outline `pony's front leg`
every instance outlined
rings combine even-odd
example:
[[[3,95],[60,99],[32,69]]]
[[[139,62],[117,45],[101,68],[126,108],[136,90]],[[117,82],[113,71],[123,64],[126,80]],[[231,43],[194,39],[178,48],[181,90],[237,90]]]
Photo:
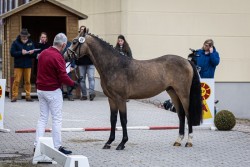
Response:
[[[120,116],[120,119],[122,127],[123,133],[123,137],[121,143],[117,146],[116,150],[123,150],[125,148],[125,144],[128,140],[127,127],[127,116],[126,112],[119,112]]]
[[[126,105],[126,101],[124,102],[120,105],[122,107],[119,107],[120,120],[122,127],[123,133],[123,137],[121,143],[117,146],[116,150],[123,150],[125,148],[125,144],[128,140],[127,127],[127,112]]]
[[[110,98],[109,101],[111,114],[110,118],[111,126],[110,136],[109,139],[105,144],[103,148],[104,149],[110,149],[111,145],[111,144],[115,139],[115,134],[117,119],[118,109],[115,104],[115,102],[114,104]]]

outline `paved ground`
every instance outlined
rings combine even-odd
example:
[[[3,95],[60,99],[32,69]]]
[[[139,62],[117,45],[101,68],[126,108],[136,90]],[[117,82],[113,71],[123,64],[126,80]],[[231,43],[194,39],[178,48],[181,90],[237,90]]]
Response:
[[[144,130],[128,130],[129,140],[124,151],[119,151],[115,150],[122,137],[122,131],[116,132],[116,140],[110,150],[103,150],[102,148],[109,136],[109,131],[89,132],[63,132],[62,137],[64,145],[72,150],[74,154],[80,154],[87,156],[91,167],[182,167],[234,167],[239,166],[244,167],[248,167],[250,163],[250,130],[249,126],[239,124],[231,131],[213,131],[206,129],[195,129],[194,134],[193,148],[177,147],[172,146],[178,134],[178,130],[158,130],[154,131]],[[15,130],[35,128],[39,113],[39,102],[28,102],[21,100],[15,103],[11,103],[10,99],[6,98],[5,107],[5,128],[11,129],[11,133],[0,133],[0,166],[45,166],[59,166],[57,165],[31,165],[33,153],[33,142],[35,137],[34,133],[19,134],[15,133]],[[100,95],[93,101],[82,101],[78,100],[71,102],[65,100],[63,110],[63,127],[67,128],[80,127],[84,128],[89,127],[109,127],[109,108],[106,96]],[[178,119],[176,114],[150,104],[146,104],[139,101],[131,100],[128,103],[128,126],[158,126],[177,125]],[[46,136],[52,135],[47,132]],[[119,120],[117,125],[120,126]],[[50,128],[51,124],[47,126]]]

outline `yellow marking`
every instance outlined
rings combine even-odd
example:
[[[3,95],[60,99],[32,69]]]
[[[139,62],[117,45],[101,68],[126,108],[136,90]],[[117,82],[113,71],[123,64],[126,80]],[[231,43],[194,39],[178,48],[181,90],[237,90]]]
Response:
[[[203,110],[203,119],[208,119],[212,118],[211,112],[206,101],[207,100],[203,100],[203,108],[202,106]]]

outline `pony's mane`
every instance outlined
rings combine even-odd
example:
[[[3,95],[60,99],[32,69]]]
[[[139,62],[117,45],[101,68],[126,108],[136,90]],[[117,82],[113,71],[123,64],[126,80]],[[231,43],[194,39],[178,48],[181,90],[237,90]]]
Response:
[[[117,56],[122,56],[124,55],[120,55],[120,53],[116,50],[115,49],[113,45],[107,42],[100,38],[96,35],[89,33],[87,34],[89,35],[98,41],[99,41],[99,42],[103,47],[108,49],[109,50],[113,52],[111,53],[113,53]]]

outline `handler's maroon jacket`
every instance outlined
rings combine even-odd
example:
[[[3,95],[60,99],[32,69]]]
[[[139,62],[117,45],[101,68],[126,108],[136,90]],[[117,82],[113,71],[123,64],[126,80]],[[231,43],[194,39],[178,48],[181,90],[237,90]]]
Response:
[[[61,54],[57,49],[53,47],[49,47],[49,48],[42,51],[38,58],[38,65],[37,82],[36,80],[38,90],[48,91],[52,91],[62,87],[62,83],[63,84],[70,86],[74,86],[74,81],[70,79],[66,72],[66,67],[65,62],[62,55]]]

